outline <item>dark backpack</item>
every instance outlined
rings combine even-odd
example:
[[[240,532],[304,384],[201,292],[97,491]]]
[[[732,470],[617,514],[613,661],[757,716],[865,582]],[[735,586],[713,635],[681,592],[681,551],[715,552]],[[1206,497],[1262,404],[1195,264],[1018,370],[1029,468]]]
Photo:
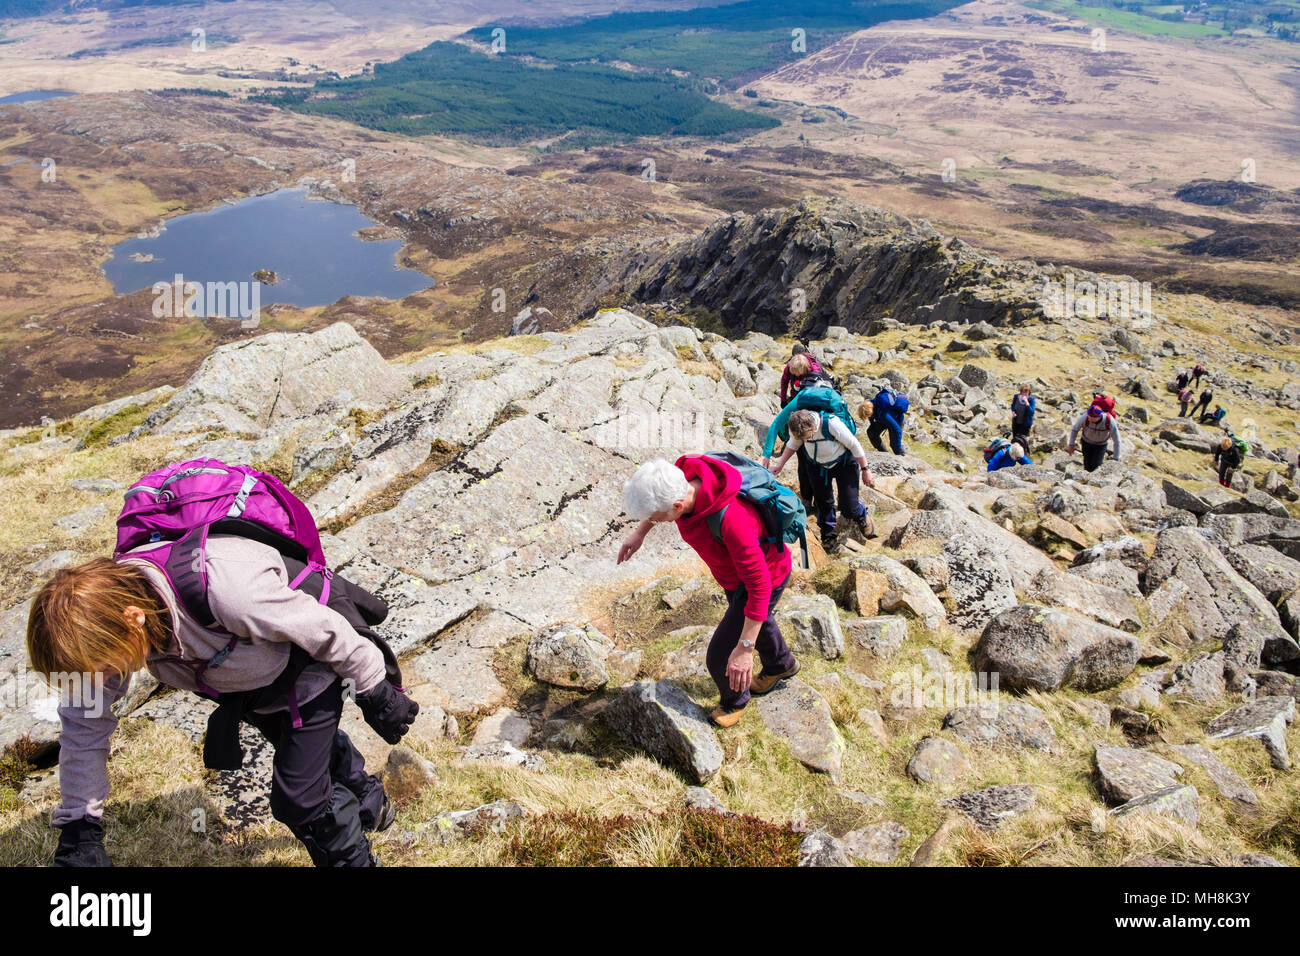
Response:
[[[1004,437],[1000,437],[993,440],[990,445],[983,450],[983,456],[985,463],[989,463],[996,454],[1003,449],[1007,448],[1013,443]]]
[[[807,515],[802,501],[794,491],[779,482],[769,469],[745,457],[730,451],[707,452],[707,457],[725,463],[740,472],[743,481],[736,496],[756,506],[768,534],[759,540],[762,545],[775,544],[781,549],[797,541],[801,544],[803,568],[809,568],[806,534]],[[705,521],[716,542],[722,543],[721,525],[728,506],[724,507],[706,516]]]

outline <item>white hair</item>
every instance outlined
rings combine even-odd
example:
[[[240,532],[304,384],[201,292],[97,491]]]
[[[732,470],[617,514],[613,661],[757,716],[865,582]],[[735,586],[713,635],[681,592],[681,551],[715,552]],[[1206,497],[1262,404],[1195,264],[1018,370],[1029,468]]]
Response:
[[[654,459],[640,467],[624,487],[624,509],[629,516],[639,520],[647,518],[652,514],[668,510],[677,502],[686,498],[690,490],[689,482],[681,469],[663,459]]]
[[[1018,443],[1013,443],[1009,449],[1009,455],[1012,459],[1017,461],[1025,455],[1024,448]]]

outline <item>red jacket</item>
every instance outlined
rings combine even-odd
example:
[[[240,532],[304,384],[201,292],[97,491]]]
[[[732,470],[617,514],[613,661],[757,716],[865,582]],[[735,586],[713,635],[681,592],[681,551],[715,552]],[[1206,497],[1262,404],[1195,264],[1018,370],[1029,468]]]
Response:
[[[790,396],[799,391],[798,384],[799,380],[794,378],[787,363],[783,370],[780,386],[780,398],[782,406],[786,405]],[[809,363],[809,373],[819,373],[824,371],[822,367],[809,351],[804,353]]]
[[[790,549],[771,545],[765,547],[759,543],[766,532],[760,513],[752,503],[736,497],[742,481],[740,472],[725,463],[702,456],[683,456],[675,462],[689,480],[700,479],[700,484],[693,511],[676,522],[681,538],[700,555],[723,590],[732,591],[744,584],[747,594],[745,617],[757,621],[766,621],[772,591],[789,577],[792,565]],[[721,524],[722,544],[714,538],[704,518],[723,508],[727,508]]]

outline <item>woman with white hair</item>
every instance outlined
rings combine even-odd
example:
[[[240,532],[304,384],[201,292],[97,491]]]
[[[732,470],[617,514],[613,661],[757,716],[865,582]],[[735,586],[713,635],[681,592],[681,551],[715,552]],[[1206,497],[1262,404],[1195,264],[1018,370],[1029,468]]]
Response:
[[[655,524],[675,522],[682,539],[698,553],[726,594],[729,605],[710,642],[706,657],[707,667],[720,692],[720,704],[709,716],[717,726],[730,727],[738,722],[752,695],[768,694],[779,681],[797,674],[800,668],[772,615],[791,574],[791,552],[780,543],[764,544],[768,529],[756,505],[738,495],[742,482],[741,472],[727,463],[705,456],[682,456],[673,465],[659,458],[641,466],[624,488],[625,512],[641,522],[621,545],[617,559],[620,564],[634,556]],[[759,675],[753,675],[753,654],[756,649],[763,665]]]
[[[859,496],[859,473],[869,488],[874,486],[874,479],[867,464],[864,450],[855,435],[837,416],[804,409],[795,411],[788,420],[790,438],[771,470],[778,475],[791,455],[798,454],[804,467],[800,470],[810,478],[823,549],[829,554],[837,548],[836,486],[838,486],[840,509],[857,524],[865,538],[871,533],[867,511]]]
[[[1035,463],[1026,457],[1023,446],[1017,441],[1001,446],[988,461],[987,472],[992,472],[1017,465],[1031,465]]]

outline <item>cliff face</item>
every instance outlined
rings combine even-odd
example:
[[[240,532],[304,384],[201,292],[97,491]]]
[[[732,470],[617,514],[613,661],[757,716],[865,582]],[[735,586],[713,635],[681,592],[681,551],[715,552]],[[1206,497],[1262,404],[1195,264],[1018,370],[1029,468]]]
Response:
[[[865,332],[876,319],[887,318],[913,325],[932,321],[987,322],[996,325],[1017,324],[1042,314],[1034,296],[1044,276],[1029,263],[1010,264],[973,248],[959,238],[942,236],[925,221],[916,222],[883,210],[842,200],[807,198],[797,206],[720,219],[694,238],[633,256],[619,278],[619,283],[636,301],[710,311],[730,330],[819,335],[830,325]]]

